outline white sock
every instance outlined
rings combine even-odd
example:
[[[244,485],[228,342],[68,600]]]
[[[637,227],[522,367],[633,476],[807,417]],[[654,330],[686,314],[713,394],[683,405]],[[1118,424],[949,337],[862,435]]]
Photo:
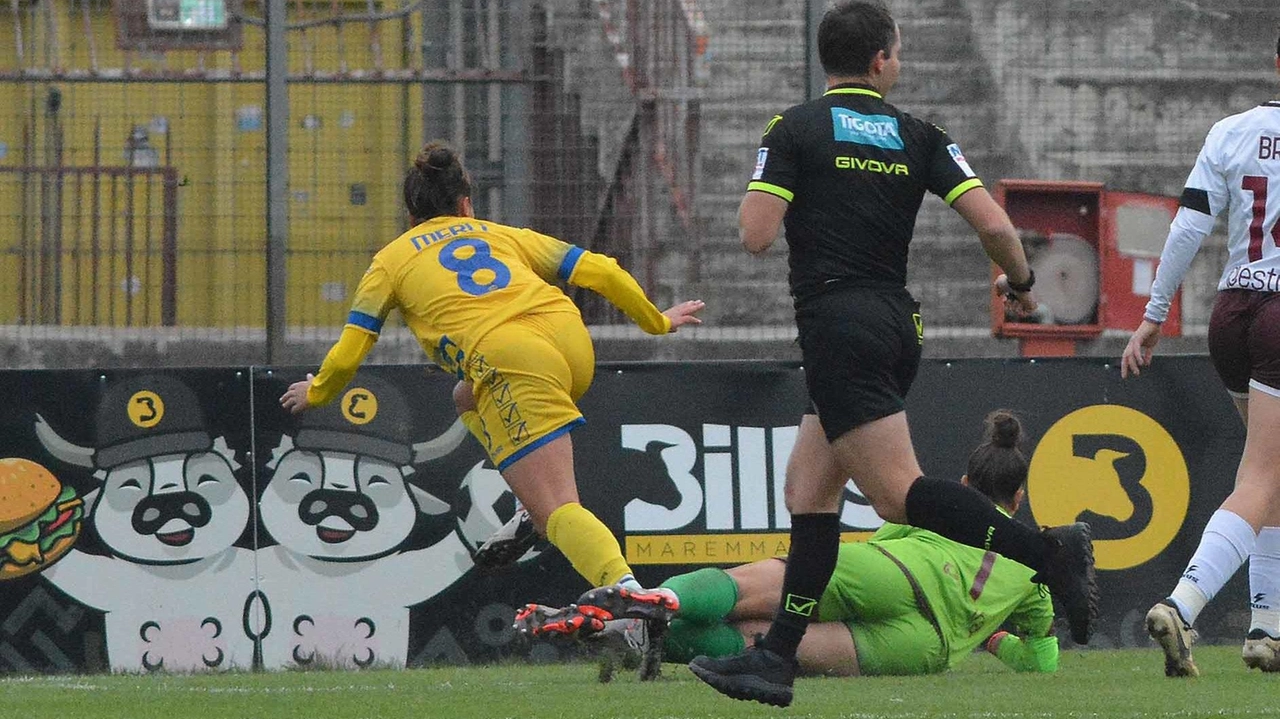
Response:
[[[1251,526],[1239,516],[1227,510],[1219,509],[1213,515],[1203,531],[1200,544],[1170,597],[1177,606],[1184,620],[1192,625],[1207,603],[1216,595],[1235,572],[1249,557],[1255,546],[1256,536]]]
[[[618,584],[632,590],[641,590],[643,588],[634,577],[632,574],[625,574],[618,582]]]
[[[1250,556],[1249,577],[1250,605],[1252,613],[1250,630],[1261,629],[1274,638],[1280,638],[1280,527],[1267,526],[1259,531],[1254,549]]]

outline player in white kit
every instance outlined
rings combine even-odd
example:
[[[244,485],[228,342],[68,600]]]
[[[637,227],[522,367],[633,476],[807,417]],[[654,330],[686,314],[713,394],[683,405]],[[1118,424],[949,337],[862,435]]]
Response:
[[[1167,676],[1197,676],[1199,671],[1191,657],[1192,626],[1197,616],[1247,558],[1250,563],[1251,625],[1241,654],[1247,667],[1280,672],[1280,98],[1220,121],[1211,128],[1189,177],[1168,235],[1143,321],[1127,345],[1122,358],[1122,377],[1149,364],[1172,298],[1201,243],[1212,232],[1216,217],[1225,211],[1228,221],[1228,260],[1220,280],[1210,322],[1208,342],[1211,359],[1246,425],[1246,440],[1233,491],[1205,526],[1200,544],[1171,595],[1154,606],[1147,615],[1147,630],[1164,650]],[[1275,65],[1280,76],[1280,44],[1277,40]]]

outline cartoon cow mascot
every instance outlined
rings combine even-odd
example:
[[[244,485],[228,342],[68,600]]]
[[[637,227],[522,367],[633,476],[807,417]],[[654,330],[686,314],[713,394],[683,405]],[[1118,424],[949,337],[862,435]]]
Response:
[[[467,438],[466,428],[457,421],[437,439],[412,445],[409,408],[397,388],[375,376],[361,373],[338,401],[302,414],[295,436],[284,435],[267,468],[274,471],[259,502],[259,515],[265,529],[278,545],[259,550],[259,565],[271,628],[262,641],[266,668],[306,665],[332,667],[403,666],[407,660],[410,606],[426,601],[454,583],[473,567],[470,548],[455,522],[446,536],[423,549],[396,551],[412,533],[420,514],[439,515],[449,512],[450,505],[405,480],[416,466],[449,454]]]
[[[253,645],[246,632],[247,601],[254,590],[253,551],[234,546],[250,519],[250,500],[233,475],[239,467],[224,438],[211,438],[195,394],[178,380],[165,376],[138,376],[108,386],[95,416],[96,448],[79,447],[61,438],[39,414],[35,432],[48,451],[63,462],[92,469],[101,486],[86,497],[92,523],[111,556],[93,555],[74,549],[42,575],[74,599],[105,613],[108,660],[113,670],[218,670],[252,665]]]

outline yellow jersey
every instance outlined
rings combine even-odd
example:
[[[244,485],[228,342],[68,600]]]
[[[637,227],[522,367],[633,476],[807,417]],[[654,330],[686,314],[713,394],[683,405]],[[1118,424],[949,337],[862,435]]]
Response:
[[[518,316],[555,312],[580,313],[570,298],[553,283],[560,280],[599,292],[651,335],[670,332],[670,320],[648,300],[638,283],[612,259],[529,229],[515,228],[472,217],[438,217],[411,228],[377,253],[358,286],[345,328],[377,337],[390,310],[398,307],[406,324],[433,362],[463,378],[465,358],[487,332]],[[308,395],[312,404],[323,404],[336,396],[370,348],[373,341],[340,343],[329,354]]]

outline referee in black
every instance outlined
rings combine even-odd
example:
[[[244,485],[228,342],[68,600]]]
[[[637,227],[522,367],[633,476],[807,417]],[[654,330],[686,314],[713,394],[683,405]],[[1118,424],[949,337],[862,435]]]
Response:
[[[836,564],[840,533],[838,511],[846,478],[852,478],[883,520],[925,528],[960,543],[990,550],[1032,568],[1065,607],[1074,641],[1087,643],[1098,610],[1090,528],[1082,523],[1038,532],[1003,515],[988,498],[961,483],[923,477],[911,441],[903,403],[919,366],[923,333],[919,305],[905,289],[908,248],[925,191],[934,192],[972,224],[988,256],[1006,272],[996,282],[1009,305],[1022,312],[1034,311],[1033,277],[1014,227],[971,169],[957,144],[940,128],[904,113],[883,100],[898,78],[900,40],[897,25],[884,6],[865,2],[843,2],[826,13],[818,29],[818,50],[829,88],[821,98],[790,108],[769,122],[739,214],[740,239],[750,253],[766,251],[783,225],[789,249],[790,281],[812,413],[804,415],[787,470],[785,500],[792,515],[791,544],[779,608],[767,636],[740,655],[721,659],[698,657],[689,666],[698,677],[728,696],[782,706],[791,703],[796,650]]]

